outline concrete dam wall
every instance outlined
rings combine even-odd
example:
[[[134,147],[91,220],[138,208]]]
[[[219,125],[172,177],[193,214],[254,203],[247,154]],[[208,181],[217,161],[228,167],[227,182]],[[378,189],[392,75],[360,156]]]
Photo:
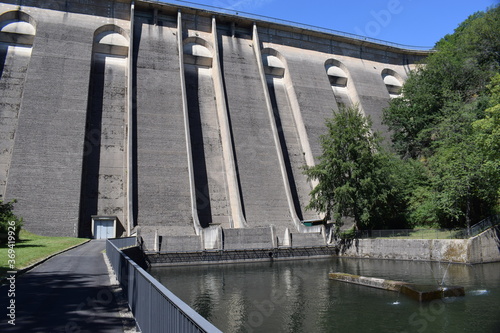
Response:
[[[0,193],[5,200],[17,199],[16,213],[24,218],[26,230],[45,235],[95,237],[98,229],[93,220],[113,220],[112,238],[131,234],[139,230],[150,244],[160,236],[166,239],[191,237],[196,247],[210,247],[219,241],[220,229],[272,230],[272,236],[282,245],[295,233],[295,240],[308,239],[308,244],[324,243],[321,226],[305,227],[301,221],[322,218],[316,213],[305,209],[313,185],[301,172],[304,165],[313,166],[321,152],[320,137],[325,131],[325,119],[341,106],[359,105],[362,112],[371,116],[376,130],[387,131],[381,123],[381,111],[398,92],[410,70],[426,53],[293,26],[210,11],[149,1],[109,0],[9,0],[0,2],[0,145]],[[225,232],[225,242],[231,243],[231,232]],[[202,243],[193,239],[204,236]]]

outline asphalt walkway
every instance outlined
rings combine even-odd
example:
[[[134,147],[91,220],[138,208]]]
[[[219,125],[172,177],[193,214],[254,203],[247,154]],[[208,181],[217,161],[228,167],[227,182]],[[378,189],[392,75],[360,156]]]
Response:
[[[105,240],[94,240],[58,255],[20,276],[15,281],[15,296],[9,294],[10,284],[0,287],[0,332],[41,332],[45,333],[60,332],[82,333],[109,332],[123,332],[123,325],[119,313],[119,308],[112,290],[108,274],[108,270],[103,257],[103,252],[105,248]],[[7,316],[11,311],[7,308],[12,300],[15,300],[15,327],[7,322],[12,319]]]

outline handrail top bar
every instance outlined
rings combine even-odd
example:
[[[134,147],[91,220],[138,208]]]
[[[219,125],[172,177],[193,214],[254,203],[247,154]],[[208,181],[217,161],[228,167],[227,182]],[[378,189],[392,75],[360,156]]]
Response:
[[[426,55],[434,52],[433,48],[429,46],[414,46],[395,43],[378,39],[340,31],[292,21],[288,20],[275,18],[267,16],[213,6],[198,4],[193,2],[180,0],[173,0],[170,2],[164,2],[156,0],[137,0],[135,6],[143,5],[162,8],[174,6],[189,11],[205,13],[209,16],[223,16],[230,17],[239,21],[247,21],[248,24],[258,23],[269,26],[278,26],[282,29],[294,30],[299,29],[303,33],[329,35],[335,39],[346,40],[351,43],[368,46],[380,49],[390,49],[395,52],[412,53]]]
[[[134,269],[140,275],[154,288],[173,305],[177,308],[177,310],[184,314],[185,318],[188,320],[202,332],[208,332],[219,333],[221,331],[187,304],[174,294],[131,259],[124,253],[113,243],[113,239],[108,239],[107,243],[125,259]],[[116,274],[116,267],[112,267],[115,274]],[[120,281],[121,284],[123,281]]]

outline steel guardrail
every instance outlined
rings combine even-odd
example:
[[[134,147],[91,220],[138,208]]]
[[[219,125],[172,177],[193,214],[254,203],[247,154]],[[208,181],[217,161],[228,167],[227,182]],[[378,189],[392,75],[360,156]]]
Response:
[[[109,259],[114,272],[126,296],[130,308],[135,318],[138,328],[144,333],[153,333],[180,332],[184,333],[205,332],[222,332],[214,326],[155,279],[147,272],[139,266],[120,250],[116,243],[126,247],[136,243],[135,236],[130,238],[114,239],[108,239],[106,243],[106,253]]]

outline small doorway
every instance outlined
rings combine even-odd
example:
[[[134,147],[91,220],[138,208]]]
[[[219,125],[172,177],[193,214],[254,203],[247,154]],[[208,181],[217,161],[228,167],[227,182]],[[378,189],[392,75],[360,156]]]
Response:
[[[92,234],[93,238],[98,239],[116,238],[116,222],[117,218],[114,216],[92,216]]]

